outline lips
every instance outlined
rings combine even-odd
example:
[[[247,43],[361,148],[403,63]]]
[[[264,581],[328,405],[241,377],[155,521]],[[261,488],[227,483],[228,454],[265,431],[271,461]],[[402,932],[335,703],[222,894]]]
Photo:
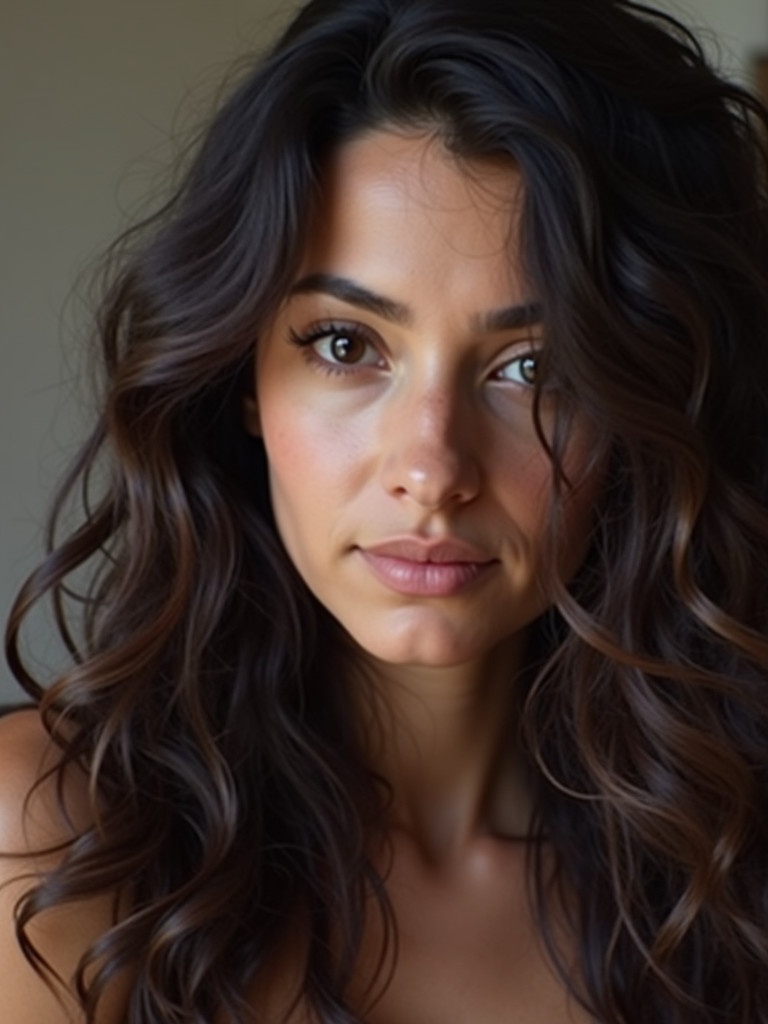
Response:
[[[433,541],[422,540],[417,538],[395,538],[383,542],[366,546],[363,550],[374,555],[399,559],[412,562],[441,564],[448,563],[488,563],[496,560],[480,549],[464,541],[456,539],[448,539]]]
[[[447,597],[456,595],[467,589],[498,565],[498,561],[476,546],[457,539],[427,541],[417,538],[394,538],[358,549],[360,554],[379,582],[397,593],[410,596]]]

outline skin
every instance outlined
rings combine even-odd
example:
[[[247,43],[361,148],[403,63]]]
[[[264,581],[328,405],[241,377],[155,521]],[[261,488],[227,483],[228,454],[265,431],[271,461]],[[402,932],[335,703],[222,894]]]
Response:
[[[54,782],[50,779],[36,786],[41,776],[58,762],[58,749],[52,745],[36,711],[29,710],[0,718],[0,850],[18,855],[13,859],[0,857],[0,991],[2,995],[2,1020],[8,1024],[82,1024],[83,1016],[67,985],[46,986],[28,963],[17,944],[13,922],[13,908],[17,899],[34,883],[35,876],[55,867],[58,855],[33,855],[29,853],[65,842],[92,824],[86,775],[74,766],[66,774],[62,791],[69,822],[64,820],[58,808]],[[30,926],[30,938],[65,983],[72,977],[82,954],[115,922],[115,898],[110,893],[43,912]],[[130,980],[122,976],[108,990],[97,1018],[97,1024],[120,1024]]]
[[[552,1022],[581,1020],[545,961],[525,893],[525,835],[531,810],[515,747],[511,703],[515,675],[524,661],[529,628],[549,603],[540,582],[551,559],[544,532],[552,492],[551,466],[533,427],[530,369],[543,340],[535,318],[520,315],[537,301],[523,273],[517,243],[522,187],[516,168],[501,162],[458,163],[437,138],[381,130],[350,142],[332,160],[293,291],[258,339],[253,396],[245,402],[245,425],[265,442],[276,521],[286,549],[310,589],[346,629],[375,688],[376,714],[352,686],[372,768],[386,778],[394,791],[388,826],[389,854],[379,859],[399,923],[400,954],[392,983],[366,1020],[382,1024],[398,1021]],[[476,578],[446,594],[403,593],[369,564],[367,552],[402,536],[427,543],[452,538],[470,544],[485,566]],[[580,484],[567,495],[562,545],[555,555],[558,573],[568,579],[584,555],[598,480],[584,477],[592,438],[588,425],[577,420],[568,447],[565,471]],[[359,972],[360,1006],[380,936],[371,923]],[[545,429],[552,419],[554,397],[544,399]]]

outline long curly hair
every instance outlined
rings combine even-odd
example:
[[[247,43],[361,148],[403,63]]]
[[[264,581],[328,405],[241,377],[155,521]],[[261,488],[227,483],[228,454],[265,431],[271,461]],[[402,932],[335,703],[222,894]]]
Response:
[[[251,69],[208,127],[178,190],[162,211],[125,240],[97,327],[105,379],[101,416],[56,499],[47,557],[20,592],[7,631],[8,661],[62,748],[62,762],[88,766],[98,821],[69,845],[59,866],[19,902],[18,940],[43,973],[26,928],[46,908],[132,883],[127,910],[82,961],[77,983],[89,1022],[111,976],[128,965],[134,975],[125,1024],[206,1024],[250,1019],[244,996],[299,906],[308,931],[303,996],[318,1022],[344,1024],[362,1019],[347,997],[367,913],[382,914],[391,941],[396,935],[384,882],[367,856],[386,796],[366,765],[343,690],[350,657],[342,631],[309,593],[281,547],[271,515],[264,448],[240,422],[259,331],[291,286],[328,155],[345,141],[383,125],[432,130],[460,157],[507,157],[524,177],[523,259],[542,309],[547,383],[559,396],[556,429],[545,437],[557,492],[569,486],[560,466],[574,410],[598,426],[597,460],[607,467],[589,551],[574,580],[552,584],[552,607],[536,625],[530,665],[519,685],[524,742],[537,802],[531,840],[547,838],[578,946],[579,978],[573,979],[558,947],[541,843],[531,842],[530,878],[539,926],[565,982],[603,1024],[767,1024],[768,1016],[768,229],[763,108],[749,93],[715,74],[690,33],[668,16],[625,0],[310,0],[270,53]],[[51,598],[72,665],[45,687],[25,668],[18,632],[32,605]],[[81,525],[71,527],[71,502],[82,496]]]

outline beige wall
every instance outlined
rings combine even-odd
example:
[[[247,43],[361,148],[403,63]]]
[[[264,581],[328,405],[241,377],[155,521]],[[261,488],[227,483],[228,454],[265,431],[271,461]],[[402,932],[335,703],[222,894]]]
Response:
[[[171,152],[167,140],[200,113],[233,56],[264,43],[290,14],[295,4],[277,0],[129,0],[17,0],[4,6],[0,46],[0,328],[0,615],[4,617],[17,584],[36,559],[46,498],[79,433],[88,396],[74,391],[78,326],[84,319],[82,306],[67,300],[79,274],[115,233],[143,195],[156,187],[157,174]],[[728,65],[737,68],[754,46],[768,40],[768,12],[762,0],[664,0],[696,23],[705,22],[724,34]],[[9,672],[0,668],[0,700],[16,696]],[[40,622],[34,648],[45,656],[48,646],[46,625]]]
[[[655,0],[656,5],[677,15],[685,22],[697,29],[704,40],[711,58],[715,60],[721,68],[744,82],[750,82],[750,66],[754,56],[768,48],[768,4],[763,0]],[[653,4],[654,0],[642,0]]]
[[[82,305],[69,298],[78,276],[123,225],[143,194],[157,188],[158,175],[173,150],[168,138],[185,130],[200,115],[234,56],[266,43],[296,6],[281,0],[16,0],[4,5],[0,38],[0,498],[0,615],[4,619],[16,586],[36,560],[47,497],[80,432],[88,397],[73,391],[77,367],[77,326],[85,321]],[[0,670],[0,701],[17,695],[4,661]],[[39,622],[34,646],[46,655],[48,630]]]

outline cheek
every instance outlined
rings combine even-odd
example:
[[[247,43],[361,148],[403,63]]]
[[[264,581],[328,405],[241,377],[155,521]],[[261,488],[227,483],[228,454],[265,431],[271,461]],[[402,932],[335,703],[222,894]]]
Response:
[[[499,492],[506,515],[525,539],[531,559],[540,566],[556,564],[561,578],[569,579],[582,562],[587,550],[592,529],[594,507],[602,486],[602,473],[599,469],[584,477],[592,445],[591,436],[580,430],[575,435],[565,460],[564,469],[567,478],[575,483],[572,489],[564,485],[560,521],[554,551],[550,546],[548,537],[555,491],[551,461],[540,445],[519,450],[512,461],[505,460],[503,479]]]
[[[579,446],[576,457],[566,469],[574,483],[573,489],[567,493],[563,515],[561,555],[562,575],[567,579],[571,577],[581,565],[589,545],[595,522],[595,509],[599,501],[604,483],[604,466],[593,467],[585,474],[594,437],[590,436]]]
[[[343,417],[315,407],[297,397],[293,400],[285,402],[266,402],[262,408],[261,429],[267,457],[273,509],[281,530],[287,529],[289,523],[302,524],[308,531],[320,526],[324,514],[331,514],[355,495],[360,488],[366,449],[370,446],[367,435]]]
[[[350,395],[341,387],[332,382],[326,385],[302,365],[273,368],[267,358],[263,370],[259,400],[261,432],[269,461],[277,475],[286,476],[300,472],[331,479],[354,473],[376,450],[379,427],[375,396],[367,392],[363,395]]]
[[[594,508],[598,493],[598,489],[585,484],[578,492],[570,496],[563,518],[563,536],[560,552],[561,575],[567,580],[574,574],[581,564],[587,552],[594,522]]]
[[[273,507],[279,526],[287,514],[292,518],[300,518],[304,506],[316,502],[322,492],[319,486],[319,479],[327,473],[327,466],[323,454],[327,449],[327,445],[321,442],[316,432],[304,428],[302,419],[294,417],[283,422],[272,419],[268,414],[263,417],[262,429],[267,461]]]
[[[274,475],[289,481],[301,478],[307,470],[311,470],[317,456],[317,445],[316,436],[310,431],[302,430],[301,421],[287,421],[283,424],[278,420],[273,422],[267,414],[263,419],[262,433],[270,471]]]
[[[503,467],[503,476],[499,490],[503,506],[509,515],[529,534],[535,536],[542,527],[548,513],[552,492],[550,462],[539,446],[524,445],[510,455],[509,450],[505,450],[503,459],[496,463]]]
[[[325,416],[318,415],[310,402],[306,401],[300,390],[288,387],[285,381],[270,387],[267,380],[260,403],[261,419],[261,430],[270,466],[276,475],[288,478],[311,470],[332,444],[332,432]]]
[[[302,574],[305,570],[304,563],[308,552],[317,547],[316,531],[321,506],[327,498],[328,483],[325,465],[320,458],[323,447],[318,441],[317,434],[303,429],[302,419],[294,416],[284,420],[270,415],[270,410],[265,409],[262,416],[262,434],[266,451],[271,504],[278,532],[292,560]]]

